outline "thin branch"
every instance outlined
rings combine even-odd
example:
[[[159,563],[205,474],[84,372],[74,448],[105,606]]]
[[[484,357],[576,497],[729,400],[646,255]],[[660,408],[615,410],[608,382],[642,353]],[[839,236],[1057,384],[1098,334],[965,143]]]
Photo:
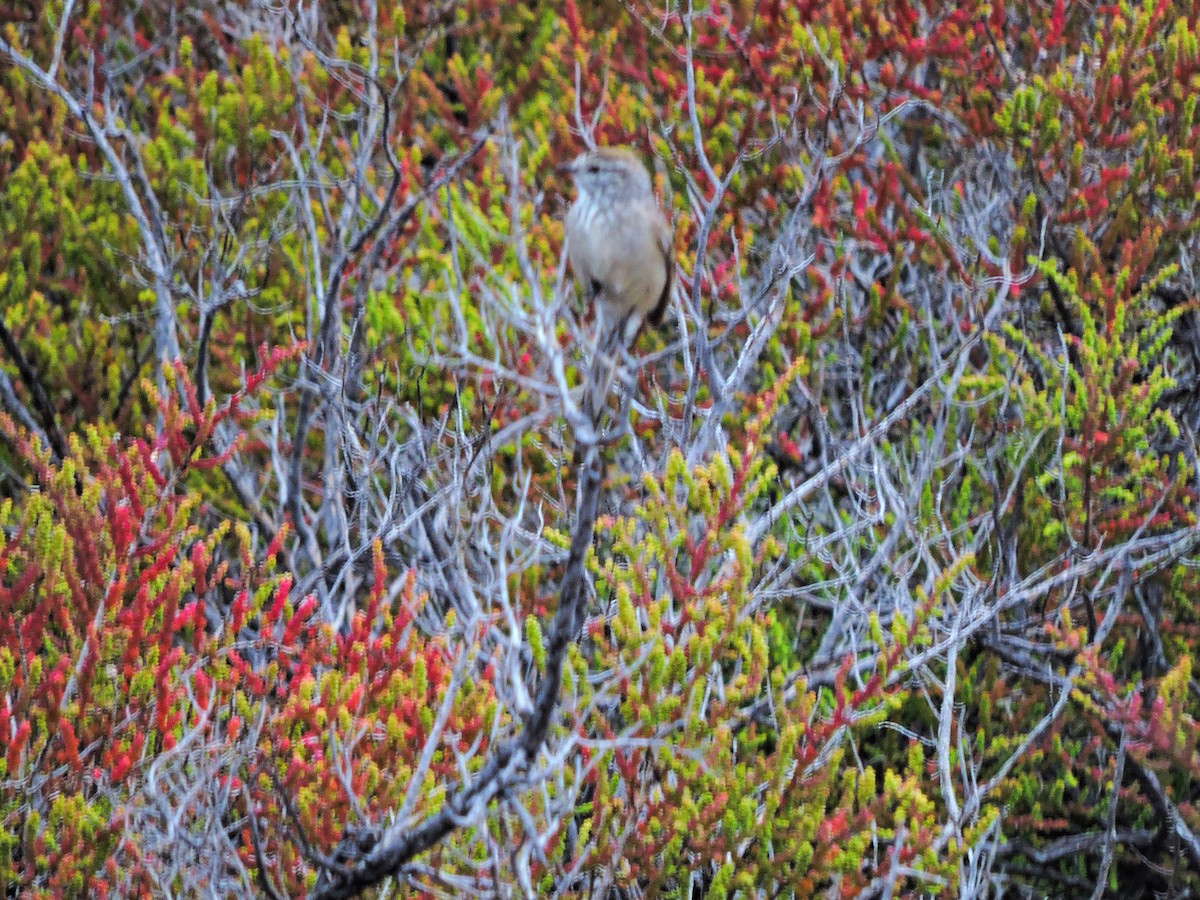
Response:
[[[506,797],[526,783],[529,768],[544,745],[558,701],[568,650],[583,626],[587,592],[586,555],[592,544],[605,463],[597,441],[583,445],[578,481],[578,513],[559,596],[559,602],[547,641],[545,671],[537,685],[533,709],[519,734],[502,742],[475,776],[461,783],[448,797],[442,808],[411,830],[398,823],[387,831],[377,848],[346,872],[309,895],[316,900],[352,897],[367,888],[401,872],[407,864],[442,841],[450,832],[475,822],[493,800]]]
[[[41,438],[52,451],[59,461],[67,456],[66,443],[58,426],[56,413],[41,381],[37,376],[30,361],[24,354],[4,322],[0,319],[0,344],[13,362],[31,397],[41,422],[41,428],[35,423],[29,410],[19,401],[6,374],[0,371],[0,398],[24,426]]]
[[[155,339],[157,357],[160,367],[158,377],[160,392],[166,387],[161,365],[179,358],[180,353],[176,327],[175,312],[170,290],[170,268],[165,247],[158,242],[161,230],[154,227],[144,201],[135,187],[131,173],[117,149],[109,139],[107,131],[82,102],[30,59],[17,51],[5,38],[0,37],[0,54],[8,58],[37,84],[62,102],[73,117],[82,122],[111,169],[111,173],[119,186],[138,229],[146,255],[146,262],[154,280],[156,304]],[[136,161],[141,162],[136,147],[131,147]]]

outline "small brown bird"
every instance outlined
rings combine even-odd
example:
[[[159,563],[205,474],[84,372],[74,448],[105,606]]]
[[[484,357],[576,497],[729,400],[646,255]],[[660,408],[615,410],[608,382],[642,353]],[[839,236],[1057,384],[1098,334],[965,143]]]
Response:
[[[565,221],[569,264],[587,299],[595,305],[602,344],[607,344],[611,336],[618,336],[622,346],[629,346],[647,321],[654,326],[662,322],[672,287],[674,268],[672,231],[656,200],[647,169],[635,152],[623,147],[606,147],[584,153],[565,167],[573,177],[578,193]]]

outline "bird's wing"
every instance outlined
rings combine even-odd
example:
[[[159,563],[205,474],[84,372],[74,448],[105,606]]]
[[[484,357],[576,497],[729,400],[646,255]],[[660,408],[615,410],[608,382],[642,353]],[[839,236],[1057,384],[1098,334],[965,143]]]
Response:
[[[661,294],[656,305],[647,316],[647,321],[656,326],[662,323],[671,294],[674,278],[675,261],[673,252],[674,238],[673,231],[665,219],[660,219],[657,231],[657,242],[665,264],[666,276]]]

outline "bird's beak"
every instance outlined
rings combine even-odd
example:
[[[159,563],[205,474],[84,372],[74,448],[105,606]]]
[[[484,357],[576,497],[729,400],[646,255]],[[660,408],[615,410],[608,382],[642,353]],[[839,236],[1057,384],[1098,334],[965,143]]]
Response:
[[[560,174],[573,175],[575,171],[575,163],[573,159],[572,161],[560,164],[555,167],[555,171]]]

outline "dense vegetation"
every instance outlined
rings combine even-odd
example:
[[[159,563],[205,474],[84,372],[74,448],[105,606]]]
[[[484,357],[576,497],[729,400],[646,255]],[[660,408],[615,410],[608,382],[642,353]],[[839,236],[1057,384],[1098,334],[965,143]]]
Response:
[[[0,8],[0,887],[4,896],[581,896],[598,897],[1183,896],[1200,890],[1200,686],[1191,671],[1200,629],[1200,322],[1199,318],[1200,4],[808,0],[498,3],[493,0],[197,0],[8,0]],[[591,327],[560,261],[568,182],[557,166],[595,144],[629,144],[646,158],[675,229],[679,282],[664,327],[643,333],[597,434],[575,406],[594,351]]]

